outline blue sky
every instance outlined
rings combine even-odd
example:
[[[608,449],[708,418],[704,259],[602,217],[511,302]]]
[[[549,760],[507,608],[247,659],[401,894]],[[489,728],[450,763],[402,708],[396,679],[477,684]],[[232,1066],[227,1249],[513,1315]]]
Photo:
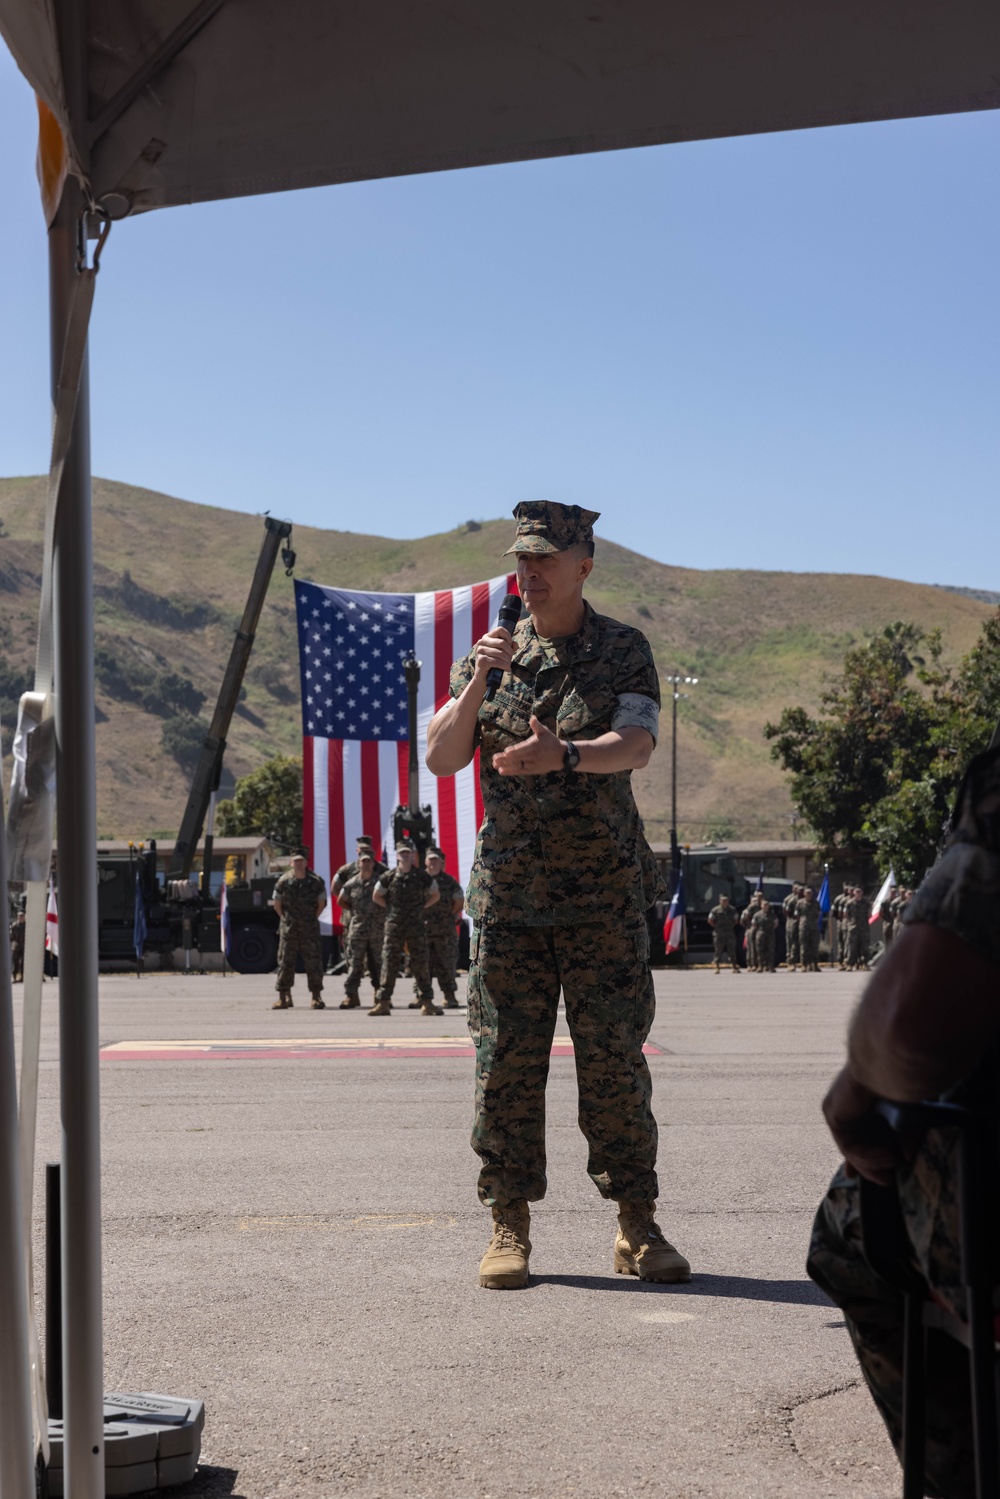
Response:
[[[577,502],[603,512],[598,532],[657,559],[689,566],[849,571],[1000,589],[1000,401],[997,153],[1000,113],[984,113],[640,150],[356,185],[152,213],[116,226],[103,257],[92,340],[94,472],[208,504],[287,515],[298,522],[405,538],[507,513],[520,498]],[[6,211],[0,263],[0,474],[43,472],[49,436],[45,235],[34,175],[34,100],[5,50],[0,52],[0,190]]]

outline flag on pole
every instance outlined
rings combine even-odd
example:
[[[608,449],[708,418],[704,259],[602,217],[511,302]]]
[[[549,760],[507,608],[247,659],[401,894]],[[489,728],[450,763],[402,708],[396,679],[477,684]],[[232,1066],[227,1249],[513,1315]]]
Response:
[[[821,915],[820,926],[821,934],[823,930],[826,919],[830,912],[832,903],[830,893],[829,882],[828,865],[824,864],[824,877],[818,895],[817,901]]]
[[[897,883],[892,867],[890,870],[882,886],[874,899],[869,920],[869,925],[874,924],[880,917],[880,908],[883,901],[887,898],[890,888]]]
[[[58,929],[58,912],[56,891],[53,879],[50,874],[49,882],[46,921],[45,950],[57,957],[59,952]]]
[[[225,879],[223,879],[220,902],[220,921],[222,937],[222,949],[226,958],[230,958],[231,948],[231,919],[228,901],[228,891]]]
[[[137,868],[135,879],[134,920],[133,933],[133,943],[137,961],[141,962],[144,956],[144,950],[147,934],[147,923],[145,903],[141,883],[140,875]]]
[[[676,888],[665,920],[663,933],[666,954],[669,954],[680,949],[685,942],[686,930],[686,905],[684,893],[684,875],[681,869]]]
[[[418,755],[421,805],[431,806],[437,842],[446,855],[448,871],[464,886],[468,881],[483,813],[477,760],[453,777],[435,778],[425,767],[427,727],[434,713],[449,699],[450,666],[493,626],[504,595],[517,590],[514,574],[459,588],[414,594],[365,593],[296,582],[303,721],[303,842],[309,847],[311,867],[326,881],[353,855],[356,835],[369,834],[377,856],[392,840],[392,814],[397,805],[408,803],[408,704],[402,664],[411,655],[422,662],[418,696]],[[332,899],[320,918],[326,931],[339,919],[339,907]]]

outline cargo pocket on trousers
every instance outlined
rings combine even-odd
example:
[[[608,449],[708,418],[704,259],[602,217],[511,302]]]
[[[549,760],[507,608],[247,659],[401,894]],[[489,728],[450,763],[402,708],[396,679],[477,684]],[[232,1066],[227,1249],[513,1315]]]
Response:
[[[480,972],[478,959],[481,935],[478,926],[473,932],[470,943],[469,964],[467,987],[467,1023],[474,1045],[478,1048],[481,1039],[482,1027],[482,1011],[480,981]]]
[[[640,1046],[646,1041],[655,1015],[655,992],[652,974],[649,963],[649,934],[644,920],[636,933],[636,1035]]]

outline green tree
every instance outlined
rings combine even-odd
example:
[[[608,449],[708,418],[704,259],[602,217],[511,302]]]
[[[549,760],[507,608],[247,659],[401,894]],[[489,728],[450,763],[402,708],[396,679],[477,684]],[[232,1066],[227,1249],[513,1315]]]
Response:
[[[233,799],[220,802],[217,811],[217,825],[221,836],[261,835],[280,845],[292,848],[301,842],[303,817],[302,758],[276,755],[237,782]]]
[[[940,639],[926,635],[916,627],[896,625],[892,630],[846,652],[842,673],[821,696],[821,718],[814,718],[800,707],[785,709],[778,723],[765,725],[765,736],[772,741],[772,754],[791,775],[791,796],[797,812],[829,850],[848,846],[863,852],[875,852],[875,840],[868,824],[872,809],[906,780],[921,779],[936,754],[931,739],[937,708],[936,697],[907,682],[913,668],[909,649],[901,649],[900,630],[907,647],[926,641],[933,664],[930,675],[939,674]]]
[[[906,883],[917,883],[934,860],[947,830],[958,787],[971,759],[987,747],[1000,714],[1000,613],[1000,609],[986,619],[979,640],[954,673],[942,666],[940,632],[927,632],[899,620],[845,656],[843,672],[821,699],[821,718],[813,718],[800,708],[786,709],[778,723],[765,726],[773,754],[790,774],[792,798],[798,813],[828,849],[849,845],[861,851],[875,853]]]

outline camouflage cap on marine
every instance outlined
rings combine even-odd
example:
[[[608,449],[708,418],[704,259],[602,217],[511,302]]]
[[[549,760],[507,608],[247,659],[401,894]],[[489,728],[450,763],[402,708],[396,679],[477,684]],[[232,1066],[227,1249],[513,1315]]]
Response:
[[[553,502],[520,502],[512,512],[517,522],[517,531],[514,543],[503,555],[507,556],[522,552],[547,553],[563,551],[577,544],[593,542],[593,525],[601,515],[575,505],[569,506]]]
[[[406,852],[416,854],[417,852],[415,845],[411,841],[401,840],[396,843],[395,848],[395,853]]]

